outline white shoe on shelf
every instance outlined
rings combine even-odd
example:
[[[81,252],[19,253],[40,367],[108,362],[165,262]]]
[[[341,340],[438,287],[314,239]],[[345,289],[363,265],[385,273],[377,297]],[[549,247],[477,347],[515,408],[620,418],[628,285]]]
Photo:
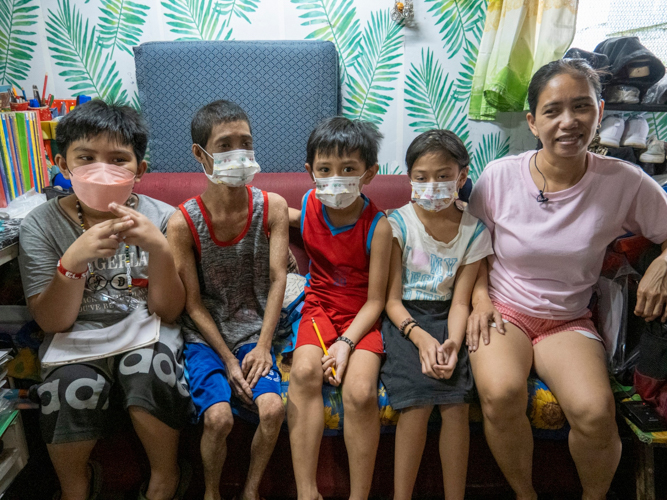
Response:
[[[654,163],[659,164],[665,162],[665,142],[658,139],[656,135],[651,135],[648,141],[648,146],[646,150],[639,156],[639,161],[646,163]]]
[[[600,139],[600,144],[610,147],[619,147],[621,138],[625,127],[625,122],[622,116],[618,115],[607,115],[602,121],[599,133]]]
[[[645,118],[639,114],[626,119],[625,128],[621,141],[621,146],[630,146],[634,148],[646,149],[647,145],[647,139],[649,131],[649,127]]]

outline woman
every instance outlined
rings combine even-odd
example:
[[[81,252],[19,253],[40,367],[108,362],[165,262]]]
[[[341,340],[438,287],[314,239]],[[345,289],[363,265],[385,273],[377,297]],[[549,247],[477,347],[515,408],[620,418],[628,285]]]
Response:
[[[487,440],[497,461],[519,500],[537,498],[531,479],[533,446],[530,424],[525,412],[527,404],[526,380],[532,367],[555,394],[570,424],[569,446],[582,483],[584,499],[604,499],[620,459],[621,445],[615,420],[615,407],[607,373],[605,351],[587,307],[609,243],[630,230],[662,245],[663,254],[651,264],[640,285],[635,313],[649,320],[667,316],[667,194],[636,166],[617,159],[592,154],[587,151],[603,116],[599,75],[582,59],[568,59],[551,62],[536,72],[530,84],[528,123],[533,134],[542,142],[544,148],[489,163],[473,189],[469,209],[486,224],[492,235],[495,255],[488,258],[489,274],[482,268],[473,295],[474,310],[468,322],[468,342],[474,376],[481,399]]]

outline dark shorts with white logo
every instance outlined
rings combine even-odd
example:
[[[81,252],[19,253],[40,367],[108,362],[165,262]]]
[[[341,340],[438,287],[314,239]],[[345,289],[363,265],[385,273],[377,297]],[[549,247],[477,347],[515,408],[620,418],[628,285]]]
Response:
[[[167,327],[163,323],[160,333],[160,340],[155,344],[119,355],[90,363],[65,365],[50,372],[42,384],[33,388],[32,395],[38,397],[41,407],[40,426],[45,443],[55,444],[98,439],[108,434],[114,404],[119,402],[125,410],[132,406],[140,407],[170,427],[177,429],[182,428],[189,417],[191,403],[183,368],[183,342],[179,328]]]

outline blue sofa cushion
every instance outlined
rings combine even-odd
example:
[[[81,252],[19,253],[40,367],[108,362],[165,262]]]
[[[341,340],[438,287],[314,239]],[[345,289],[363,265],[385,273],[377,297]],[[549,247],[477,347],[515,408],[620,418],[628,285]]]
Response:
[[[181,42],[148,42],[134,48],[139,101],[150,130],[150,164],[153,172],[200,172],[202,167],[194,160],[191,150],[190,122],[198,108],[214,100],[226,99],[238,103],[250,116],[257,159],[264,172],[302,172],[306,157],[306,144],[310,133],[316,124],[324,118],[339,114],[341,103],[338,57],[333,43],[317,41],[187,41]]]

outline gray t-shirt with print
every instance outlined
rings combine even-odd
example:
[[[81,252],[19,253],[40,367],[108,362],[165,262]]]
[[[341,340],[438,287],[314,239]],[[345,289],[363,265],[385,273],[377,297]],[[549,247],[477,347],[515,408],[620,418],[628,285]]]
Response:
[[[146,304],[148,292],[148,253],[135,246],[130,246],[129,251],[133,283],[132,302],[127,302],[127,286],[125,258],[125,246],[121,244],[113,257],[98,259],[92,262],[93,274],[86,277],[86,285],[76,324],[83,329],[94,329],[108,327],[125,318],[138,306]],[[53,199],[31,211],[21,225],[19,236],[19,267],[26,298],[39,294],[48,286],[57,270],[57,262],[71,245],[83,233],[80,225],[69,217],[61,207],[58,199]],[[175,209],[170,205],[142,195],[138,195],[138,200],[135,209],[144,215],[165,234],[168,221]],[[48,334],[39,352],[43,354],[50,343],[52,336]],[[62,300],[71,300],[64,296]]]

